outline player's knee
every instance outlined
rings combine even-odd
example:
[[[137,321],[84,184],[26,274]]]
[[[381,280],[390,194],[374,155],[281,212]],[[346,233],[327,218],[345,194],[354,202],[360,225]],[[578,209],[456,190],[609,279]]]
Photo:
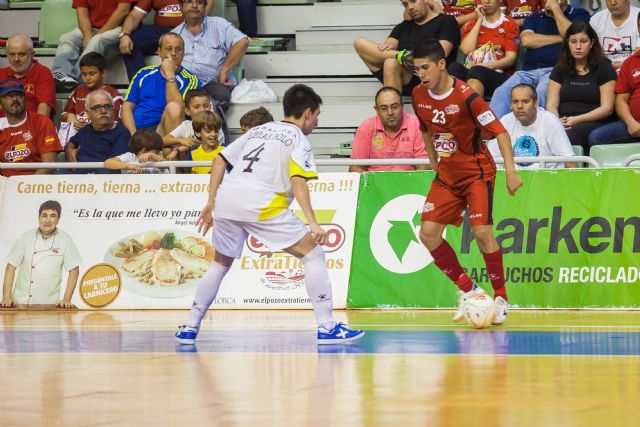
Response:
[[[483,227],[481,228],[474,228],[473,231],[474,237],[481,249],[489,247],[494,239],[492,231],[490,227]]]
[[[442,240],[442,236],[439,234],[427,229],[421,229],[419,233],[419,237],[421,241],[427,248],[427,249],[432,250],[439,246]]]

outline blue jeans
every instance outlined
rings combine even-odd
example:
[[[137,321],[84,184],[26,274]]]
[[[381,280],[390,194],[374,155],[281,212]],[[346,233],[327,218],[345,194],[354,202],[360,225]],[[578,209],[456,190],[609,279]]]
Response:
[[[239,22],[239,30],[250,37],[257,37],[257,21],[256,0],[236,0],[237,11]]]
[[[142,24],[139,28],[132,32],[131,37],[133,44],[133,48],[130,55],[123,55],[123,58],[129,80],[132,80],[133,76],[143,67],[146,66],[145,59],[145,55],[156,55],[157,53],[159,38],[164,34],[172,30],[170,28],[160,27],[156,25],[146,25]]]
[[[546,102],[546,95],[550,73],[553,67],[547,67],[534,70],[523,71],[525,70],[516,71],[511,77],[495,90],[491,99],[490,107],[499,118],[511,112],[511,92],[514,87],[519,84],[524,83],[530,84],[536,88],[538,100],[538,107],[545,108]]]
[[[637,142],[638,138],[629,135],[627,125],[622,121],[618,120],[609,124],[605,125],[594,130],[589,134],[588,141],[589,148],[596,145],[615,144],[620,143]]]

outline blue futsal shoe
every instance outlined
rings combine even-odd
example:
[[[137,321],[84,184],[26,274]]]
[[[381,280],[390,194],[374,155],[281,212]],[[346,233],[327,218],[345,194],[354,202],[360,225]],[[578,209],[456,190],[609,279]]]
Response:
[[[336,344],[350,342],[362,338],[366,333],[362,330],[354,330],[350,329],[343,323],[336,323],[334,327],[330,330],[320,326],[317,333],[318,344]]]
[[[185,325],[181,325],[183,326],[179,326],[179,330],[175,333],[175,340],[181,344],[191,345],[195,344],[195,341],[198,333],[198,329]]]

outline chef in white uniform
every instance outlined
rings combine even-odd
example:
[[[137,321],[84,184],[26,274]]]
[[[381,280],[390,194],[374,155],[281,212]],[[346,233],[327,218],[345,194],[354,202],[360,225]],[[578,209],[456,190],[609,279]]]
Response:
[[[71,299],[79,277],[79,265],[82,261],[75,244],[68,234],[57,228],[61,213],[61,206],[59,202],[51,200],[45,202],[40,206],[38,220],[39,224],[38,228],[27,231],[16,241],[8,256],[3,285],[3,292],[2,307],[10,307],[16,305],[25,305],[56,304],[62,308],[73,307]],[[69,272],[64,296],[60,298],[60,290],[64,271]]]

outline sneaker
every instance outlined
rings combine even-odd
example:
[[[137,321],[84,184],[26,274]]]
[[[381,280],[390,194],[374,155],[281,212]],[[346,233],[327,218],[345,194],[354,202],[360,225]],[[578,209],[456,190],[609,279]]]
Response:
[[[195,341],[198,333],[198,329],[196,328],[185,325],[181,325],[175,335],[175,339],[181,344],[191,345],[195,344]]]
[[[71,76],[57,72],[53,74],[56,85],[56,91],[61,92],[71,91],[77,87],[79,83]]]
[[[355,330],[349,329],[344,323],[338,323],[330,330],[319,326],[317,334],[318,344],[335,344],[349,342],[362,338],[365,334],[365,332],[361,330]]]
[[[481,287],[480,289],[477,284],[473,284],[472,290],[466,293],[461,290],[458,291],[458,307],[455,313],[453,318],[453,322],[457,323],[463,320],[463,307],[465,302],[468,297],[478,292],[484,292]]]
[[[406,68],[411,71],[413,71],[414,67],[413,57],[413,53],[411,50],[403,49],[405,50],[400,50],[396,55],[396,59],[400,65],[402,65]]]
[[[492,322],[493,325],[502,325],[506,320],[508,312],[508,303],[503,297],[499,296],[495,298],[496,308],[496,313],[493,321]]]

